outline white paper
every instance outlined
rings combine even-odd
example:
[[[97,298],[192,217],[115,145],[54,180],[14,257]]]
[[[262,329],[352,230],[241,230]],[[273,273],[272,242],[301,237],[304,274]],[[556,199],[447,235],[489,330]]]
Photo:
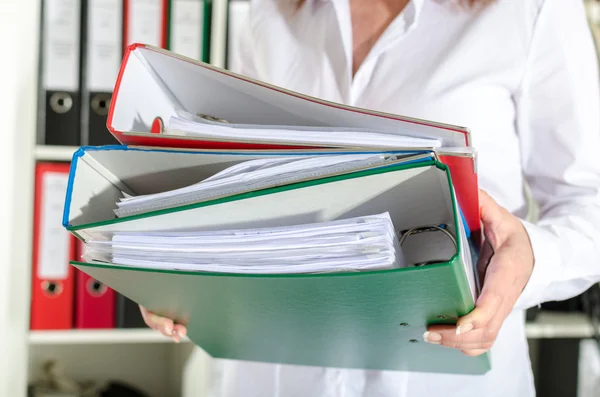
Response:
[[[441,141],[436,139],[420,138],[395,134],[382,133],[366,129],[350,128],[290,126],[234,125],[224,122],[213,122],[195,117],[191,117],[180,111],[177,117],[170,117],[164,132],[166,135],[183,136],[190,136],[209,139],[226,139],[260,141],[265,141],[273,143],[296,144],[300,143],[318,145],[366,147],[413,148],[441,148]]]
[[[357,271],[369,269],[386,269],[406,266],[389,213],[365,217],[286,227],[210,232],[170,232],[161,236],[157,234],[136,233],[116,234],[111,241],[89,241],[86,245],[85,259],[90,261],[105,262],[156,269],[199,271],[214,271],[240,273],[312,273],[342,271]]]
[[[120,217],[200,202],[219,197],[225,197],[244,192],[293,183],[360,169],[386,165],[397,157],[383,154],[358,154],[354,155],[309,156],[305,157],[271,158],[248,161],[231,167],[217,174],[198,183],[178,189],[154,194],[134,196],[125,195],[117,204],[115,214]]]
[[[69,253],[70,243],[70,234],[62,226],[62,218],[64,202],[68,181],[68,174],[48,172],[43,175],[42,190],[42,197],[39,234],[40,241],[39,250],[38,277],[42,279],[66,279],[68,275],[68,269],[70,257]]]
[[[80,0],[53,0],[44,2],[43,43],[43,85],[46,90],[54,90],[77,91],[79,84],[80,34],[80,19],[81,7]]]

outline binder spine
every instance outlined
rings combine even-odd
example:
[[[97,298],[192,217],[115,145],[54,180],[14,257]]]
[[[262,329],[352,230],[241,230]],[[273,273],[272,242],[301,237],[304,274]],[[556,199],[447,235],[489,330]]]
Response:
[[[82,100],[81,123],[81,144],[97,146],[102,145],[118,144],[117,140],[108,131],[106,126],[108,111],[112,97],[112,92],[118,73],[122,57],[123,11],[123,0],[85,0],[83,4],[82,53]]]
[[[75,238],[60,226],[60,222],[68,177],[68,164],[52,163],[39,163],[36,167],[34,217],[34,242],[32,264],[32,290],[30,328],[34,330],[67,329],[72,328],[73,314],[74,269],[69,265],[69,261],[75,259]]]
[[[80,56],[81,0],[42,0],[42,6],[41,35],[39,89],[38,144],[55,145],[79,145],[79,123],[81,99],[80,94]]]
[[[115,323],[116,328],[146,328],[147,326],[144,321],[140,311],[139,305],[123,295],[116,293]]]
[[[228,13],[228,4],[229,0],[212,0],[211,24],[210,45],[210,62],[215,66],[223,68],[226,64],[227,52],[227,35]]]
[[[123,47],[123,51],[127,51],[127,47],[136,43],[150,45],[163,48],[167,48],[167,31],[169,0],[124,0],[123,15],[124,32]]]
[[[202,61],[207,63],[210,62],[210,57],[211,39],[210,41],[212,26],[212,8],[213,0],[204,0],[203,23],[203,46]]]
[[[114,291],[101,282],[96,280],[80,270],[76,270],[75,328],[80,329],[110,329],[114,328],[115,321],[114,312]]]
[[[205,34],[205,15],[206,9],[204,0],[172,0],[168,9],[167,42],[167,48],[176,53],[198,60],[204,60],[206,39]]]

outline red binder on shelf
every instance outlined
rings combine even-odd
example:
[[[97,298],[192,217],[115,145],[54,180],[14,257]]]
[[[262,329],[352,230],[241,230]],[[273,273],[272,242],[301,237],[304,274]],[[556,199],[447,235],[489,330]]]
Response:
[[[75,259],[76,239],[61,227],[61,221],[68,181],[69,163],[37,163],[35,177],[34,223],[33,228],[34,234],[30,330],[47,330],[68,329],[72,328],[73,316],[74,268],[68,262]]]
[[[94,279],[87,274],[79,270],[76,270],[75,303],[75,320],[74,324],[76,329],[106,329],[115,327],[115,292],[104,284]],[[82,255],[83,243],[79,241],[78,259]]]
[[[281,88],[149,45],[133,44],[127,48],[116,83],[107,121],[108,130],[124,145],[172,149],[271,150],[275,151],[337,149],[382,149],[378,147],[367,147],[309,145],[303,141],[281,143],[235,138],[202,137],[183,135],[165,128],[170,118],[182,112],[214,121],[224,121],[231,125],[241,124],[250,125],[330,127],[371,129],[378,132],[397,133],[418,138],[436,139],[441,143],[440,147],[423,149],[435,152],[441,162],[447,165],[453,178],[458,202],[471,236],[478,236],[480,231],[476,151],[471,146],[470,132],[467,128],[353,107],[326,101]]]

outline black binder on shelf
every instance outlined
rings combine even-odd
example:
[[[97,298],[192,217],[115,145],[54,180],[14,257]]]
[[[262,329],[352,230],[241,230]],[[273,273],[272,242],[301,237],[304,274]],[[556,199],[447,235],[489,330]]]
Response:
[[[80,90],[80,46],[81,24],[81,0],[42,0],[39,76],[38,135],[37,143],[45,145],[61,145],[76,146],[80,144],[79,133],[80,107],[81,103]]]
[[[123,26],[123,0],[84,0],[83,5],[81,73],[82,73],[81,93],[82,97],[81,116],[81,145],[103,145],[118,144],[117,140],[107,131],[106,124],[114,84],[118,74],[122,58]]]
[[[147,328],[142,316],[139,305],[133,301],[116,292],[115,325],[116,328]]]

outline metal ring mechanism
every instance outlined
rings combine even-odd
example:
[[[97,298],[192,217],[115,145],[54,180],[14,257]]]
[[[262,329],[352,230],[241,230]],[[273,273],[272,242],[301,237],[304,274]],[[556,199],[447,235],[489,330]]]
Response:
[[[399,240],[400,246],[402,246],[408,236],[428,232],[432,232],[439,231],[443,232],[452,242],[458,251],[458,247],[456,239],[448,229],[446,224],[441,224],[439,225],[430,225],[417,227],[406,230],[400,232],[401,236]],[[417,263],[413,266],[418,267],[423,266],[431,264],[443,262],[445,260],[433,260],[429,261]]]
[[[230,122],[226,120],[218,117],[205,114],[202,114],[198,113],[197,116],[206,120],[219,123],[228,123]]]

